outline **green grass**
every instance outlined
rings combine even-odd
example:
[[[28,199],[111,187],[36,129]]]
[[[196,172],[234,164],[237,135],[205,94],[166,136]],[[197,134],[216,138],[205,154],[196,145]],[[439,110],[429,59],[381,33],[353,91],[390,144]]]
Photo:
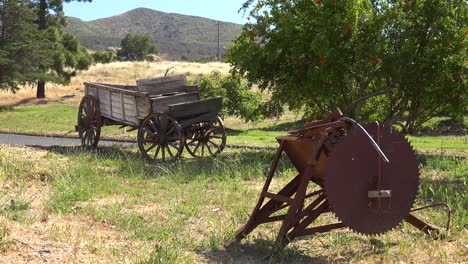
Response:
[[[120,232],[128,234],[128,239],[145,245],[139,254],[126,255],[126,250],[113,247],[112,254],[117,258],[128,257],[137,263],[174,263],[250,261],[259,262],[271,250],[278,228],[276,224],[263,225],[244,240],[241,247],[233,251],[224,250],[223,244],[226,239],[232,237],[237,228],[246,222],[255,204],[264,181],[265,170],[269,165],[274,153],[268,150],[226,150],[218,158],[195,159],[186,157],[176,162],[150,165],[142,160],[135,146],[125,147],[101,147],[96,151],[84,151],[75,147],[58,147],[50,149],[39,159],[27,151],[3,149],[0,153],[0,180],[6,184],[16,183],[18,187],[9,195],[15,199],[4,199],[2,215],[33,210],[22,193],[31,185],[46,184],[51,187],[44,205],[48,214],[75,217],[89,217],[98,225],[105,223]],[[273,258],[272,262],[287,263],[322,261],[341,262],[414,262],[431,260],[437,262],[461,262],[466,256],[463,252],[463,242],[467,240],[468,198],[466,191],[468,184],[468,166],[466,158],[440,155],[419,155],[422,176],[417,206],[447,201],[454,209],[452,221],[452,233],[449,240],[435,241],[406,224],[380,237],[364,237],[347,230],[319,235],[294,242]],[[282,160],[272,188],[279,188],[296,174],[289,162]],[[423,211],[418,215],[442,227],[446,220],[444,212],[438,209]],[[102,249],[93,249],[94,254],[104,254],[106,246]],[[319,224],[333,219],[320,219]],[[460,246],[449,241],[461,241]],[[21,223],[22,219],[8,218]]]
[[[464,150],[468,149],[468,136],[424,136],[420,137],[410,136],[408,138],[413,145],[415,147],[419,149],[437,149],[442,150],[449,149]]]
[[[101,146],[95,151],[84,151],[78,147],[55,147],[44,150],[0,147],[0,219],[0,250],[6,251],[14,243],[9,234],[11,222],[26,228],[49,218],[90,219],[93,230],[104,233],[103,237],[110,237],[108,228],[103,231],[98,227],[104,225],[119,233],[127,240],[140,246],[132,251],[118,243],[101,242],[96,237],[82,238],[89,244],[79,249],[95,256],[100,255],[109,262],[119,261],[123,258],[130,259],[132,263],[259,262],[271,251],[279,228],[278,224],[264,224],[244,240],[241,246],[232,250],[225,250],[222,245],[247,220],[257,200],[265,179],[265,175],[275,152],[269,149],[227,149],[217,158],[193,159],[186,154],[176,162],[149,164],[142,159],[135,145],[125,147],[111,147]],[[407,224],[380,237],[365,237],[346,230],[322,234],[293,242],[284,250],[275,255],[271,262],[287,263],[330,262],[463,262],[468,257],[466,253],[468,213],[468,164],[466,155],[467,137],[408,137],[418,152],[421,174],[419,194],[415,206],[423,206],[434,203],[448,203],[452,208],[452,232],[449,239],[434,241]],[[0,111],[0,122],[4,130],[33,133],[73,134],[77,108],[73,106],[36,106],[4,109]],[[287,134],[284,129],[298,126],[298,122],[283,120],[279,122],[269,120],[262,124],[240,124],[228,118],[226,122],[229,128],[228,144],[277,147],[275,137]],[[297,174],[287,159],[282,159],[272,185],[277,190]],[[446,221],[446,215],[440,207],[415,213],[420,217],[442,227]],[[53,228],[49,236],[59,241],[68,239],[70,232],[68,225],[64,230]],[[102,133],[117,137],[126,136],[116,126]],[[331,216],[318,219],[317,225],[335,221]]]
[[[74,130],[78,108],[77,106],[53,105],[55,106],[30,106],[24,107],[6,108],[0,112],[0,131],[10,131],[23,133],[44,134],[69,135],[78,135]],[[292,114],[288,114],[282,119],[278,120],[274,119],[268,120],[259,124],[244,124],[237,119],[227,117],[225,122],[228,129],[228,145],[238,145],[242,146],[247,145],[265,147],[277,147],[276,137],[288,134],[287,130],[296,129],[301,126],[301,122],[295,121],[299,116]],[[408,138],[416,149],[450,149],[461,150],[468,149],[468,136],[425,136],[421,137],[409,136]],[[112,126],[108,127],[103,127],[101,137],[122,138],[136,138],[136,132],[126,132],[118,126]]]

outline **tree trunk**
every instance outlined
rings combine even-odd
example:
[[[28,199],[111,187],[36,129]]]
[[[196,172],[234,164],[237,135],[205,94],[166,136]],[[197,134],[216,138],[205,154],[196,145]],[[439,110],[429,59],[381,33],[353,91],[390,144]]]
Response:
[[[37,91],[36,98],[45,98],[45,81],[38,81],[37,87]]]

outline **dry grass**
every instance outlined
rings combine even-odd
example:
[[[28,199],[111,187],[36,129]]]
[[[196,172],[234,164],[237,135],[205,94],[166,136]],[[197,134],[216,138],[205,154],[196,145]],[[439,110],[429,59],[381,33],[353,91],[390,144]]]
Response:
[[[27,105],[36,104],[78,104],[83,94],[83,82],[96,82],[127,85],[135,85],[135,80],[163,76],[169,68],[169,74],[186,74],[189,80],[193,80],[204,75],[210,74],[214,69],[226,74],[229,72],[229,65],[225,63],[214,62],[208,63],[197,63],[173,61],[158,61],[156,62],[116,62],[109,64],[96,64],[86,71],[80,72],[77,77],[73,78],[70,84],[65,86],[61,85],[51,84],[46,84],[46,99],[35,99],[36,92],[35,87],[24,87],[15,94],[8,92],[0,91],[0,105],[7,106]]]
[[[244,224],[255,203],[264,181],[261,173],[271,160],[271,153],[243,151],[239,153],[228,150],[215,160],[185,159],[180,163],[149,166],[141,160],[135,149],[119,149],[102,147],[98,152],[84,152],[74,148],[52,149],[47,150],[0,146],[0,263],[75,263],[173,263],[258,263],[269,253],[279,228],[279,223],[261,225],[236,248],[225,250],[221,245],[239,227]],[[468,235],[462,217],[464,200],[450,201],[455,210],[453,232],[449,239],[433,240],[406,224],[382,236],[368,237],[358,235],[346,229],[298,240],[292,243],[271,262],[276,263],[317,263],[338,262],[371,263],[463,263],[468,260]],[[463,177],[463,163],[449,158],[430,158],[422,172],[426,181],[459,171],[454,177]],[[271,187],[272,191],[280,189],[295,175],[287,166],[281,168]],[[430,214],[423,217],[436,224],[442,223],[445,218]],[[315,224],[323,224],[336,221],[331,215],[319,219]],[[461,202],[460,208],[455,208],[457,202]],[[449,165],[453,169],[443,171]]]

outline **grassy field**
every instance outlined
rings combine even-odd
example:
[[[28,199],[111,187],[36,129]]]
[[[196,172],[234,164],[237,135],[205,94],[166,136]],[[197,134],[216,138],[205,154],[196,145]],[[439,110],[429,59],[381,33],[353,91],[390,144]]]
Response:
[[[43,149],[0,147],[0,180],[2,185],[0,203],[0,257],[6,261],[33,261],[56,260],[61,263],[77,261],[111,263],[123,262],[138,263],[253,263],[261,261],[270,251],[279,227],[276,223],[261,226],[237,248],[225,250],[222,245],[248,217],[257,199],[264,180],[263,175],[273,156],[273,151],[227,150],[217,159],[199,159],[185,158],[179,162],[150,165],[143,161],[135,147],[100,147],[98,151],[85,152],[78,148],[70,147]],[[382,236],[376,237],[361,236],[346,229],[295,241],[283,252],[270,260],[274,263],[373,262],[454,263],[467,261],[468,226],[467,161],[463,158],[451,156],[420,155],[422,177],[417,206],[438,202],[447,202],[454,208],[451,234],[447,239],[433,240],[406,224]],[[277,189],[294,176],[294,171],[287,162],[282,162],[272,186]],[[446,219],[442,211],[435,209],[419,214],[425,219],[442,226]],[[333,220],[325,217],[318,224]]]
[[[44,135],[78,136],[74,129],[76,122],[78,107],[74,105],[40,105],[38,106],[4,107],[0,107],[0,132],[26,133]],[[275,137],[286,134],[285,130],[289,130],[296,129],[300,123],[296,122],[300,117],[290,113],[278,119],[267,120],[258,124],[247,124],[236,118],[226,118],[225,122],[226,126],[229,130],[228,135],[228,144],[235,145],[243,145],[275,147],[277,145]],[[416,137],[410,136],[409,139],[414,146],[419,149],[448,150],[456,150],[467,153],[468,145],[468,136],[437,136]],[[102,137],[106,138],[127,139],[136,139],[136,132],[128,132],[124,129],[119,129],[119,126],[111,126],[109,127],[103,127]]]
[[[78,76],[74,77],[69,85],[65,86],[46,83],[46,99],[35,99],[35,87],[25,87],[14,94],[0,90],[0,106],[15,106],[35,104],[61,104],[78,105],[83,95],[84,82],[93,82],[128,85],[136,85],[135,81],[138,79],[143,79],[163,76],[168,68],[170,74],[185,74],[190,81],[201,76],[206,75],[216,70],[226,74],[229,70],[229,65],[224,63],[215,62],[207,63],[197,63],[170,61],[160,61],[156,62],[116,62],[109,64],[96,64],[86,71],[80,72]]]
[[[64,263],[261,263],[270,251],[279,228],[278,224],[267,224],[259,227],[239,245],[229,250],[223,248],[223,244],[248,218],[257,200],[265,179],[264,174],[275,152],[270,149],[227,148],[218,158],[193,159],[185,155],[180,161],[155,164],[147,164],[141,157],[135,144],[127,147],[100,147],[95,151],[85,151],[77,147],[34,148],[11,146],[0,146],[0,263],[46,262]],[[408,137],[417,150],[421,174],[419,193],[415,206],[446,202],[452,207],[452,231],[446,239],[433,240],[407,224],[378,237],[366,237],[345,229],[295,241],[266,262],[277,263],[325,263],[332,262],[395,263],[468,263],[468,144],[466,136],[444,136],[440,137]],[[21,90],[17,95],[0,92],[0,131],[7,132],[76,136],[74,129],[79,101],[82,95],[82,82],[87,81],[134,84],[135,79],[160,76],[165,69],[175,64],[176,73],[185,73],[191,78],[208,73],[214,68],[227,73],[226,64],[189,64],[174,62],[156,63],[117,63],[106,65],[97,65],[77,78],[68,86],[49,86],[47,100],[36,100],[32,89]],[[288,113],[281,118],[253,124],[229,117],[224,120],[228,129],[228,145],[239,145],[277,147],[275,137],[286,134],[286,130],[301,127],[298,115]],[[287,161],[281,162],[271,188],[278,190],[295,175],[295,171]],[[441,209],[430,209],[416,214],[432,223],[442,227],[447,218]],[[128,133],[117,127],[104,127],[102,133],[104,137],[135,139],[135,132]],[[331,216],[319,219],[318,224],[328,223],[336,219]]]

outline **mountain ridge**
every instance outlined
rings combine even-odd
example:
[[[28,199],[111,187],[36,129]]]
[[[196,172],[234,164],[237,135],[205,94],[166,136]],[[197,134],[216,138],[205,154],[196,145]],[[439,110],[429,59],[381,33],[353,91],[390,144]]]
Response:
[[[149,35],[153,43],[159,47],[161,54],[165,54],[170,59],[194,60],[204,58],[214,58],[217,53],[217,24],[220,23],[220,46],[222,55],[225,52],[224,47],[229,45],[237,36],[241,31],[242,25],[229,22],[225,22],[197,16],[185,15],[174,13],[167,13],[146,8],[137,8],[121,14],[105,18],[101,18],[90,21],[84,21],[78,18],[68,17],[68,24],[65,30],[70,33],[76,35],[82,44],[92,50],[105,50],[111,47],[120,47],[120,41],[124,38],[127,33]]]

